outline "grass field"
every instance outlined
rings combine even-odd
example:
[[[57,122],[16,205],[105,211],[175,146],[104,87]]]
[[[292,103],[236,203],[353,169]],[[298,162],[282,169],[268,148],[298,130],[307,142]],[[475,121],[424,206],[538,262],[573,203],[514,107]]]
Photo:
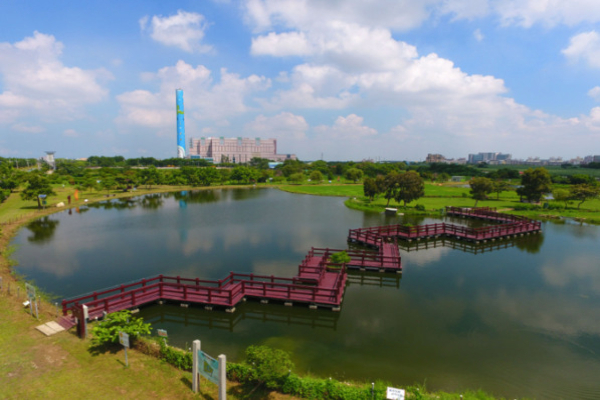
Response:
[[[490,195],[488,200],[478,202],[477,206],[495,207],[505,212],[541,219],[555,219],[561,217],[572,218],[591,223],[600,223],[600,199],[588,200],[577,210],[575,202],[570,202],[569,207],[565,209],[564,204],[551,200],[546,202],[563,209],[545,209],[541,207],[537,210],[515,210],[515,208],[526,207],[520,200],[516,192],[512,190],[500,193],[499,199],[495,193]],[[425,197],[419,199],[408,204],[408,208],[404,209],[403,205],[391,200],[388,207],[397,207],[400,212],[411,213],[432,214],[447,206],[466,207],[472,207],[476,204],[469,194],[470,189],[463,183],[459,184],[448,183],[443,184],[425,183]],[[350,198],[345,204],[351,208],[367,211],[382,212],[387,204],[387,200],[380,195],[371,202],[364,197],[362,185],[287,185],[279,187],[283,190],[294,193],[333,196],[341,196]],[[425,207],[425,212],[417,212],[414,207],[418,204]]]

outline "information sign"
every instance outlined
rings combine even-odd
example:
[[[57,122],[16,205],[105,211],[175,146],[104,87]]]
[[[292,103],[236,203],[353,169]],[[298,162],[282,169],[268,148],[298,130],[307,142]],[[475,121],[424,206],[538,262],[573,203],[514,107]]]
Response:
[[[158,329],[157,332],[158,336],[161,337],[166,337],[164,338],[168,337],[167,331],[162,329]]]
[[[25,284],[26,288],[27,296],[30,301],[36,297],[36,290],[34,286],[30,284],[27,283]]]
[[[214,383],[218,385],[219,383],[219,366],[218,361],[214,359],[202,351],[200,350],[198,353],[198,361],[199,365],[198,372],[204,377]]]
[[[405,390],[391,387],[387,387],[386,399],[395,400],[405,400]]]
[[[129,336],[127,333],[119,331],[119,340],[120,344],[127,348],[129,348],[130,347],[129,342]]]

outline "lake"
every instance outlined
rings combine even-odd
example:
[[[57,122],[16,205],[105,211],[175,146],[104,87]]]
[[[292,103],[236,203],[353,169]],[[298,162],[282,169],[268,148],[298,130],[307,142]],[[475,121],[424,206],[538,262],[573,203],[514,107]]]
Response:
[[[363,381],[386,380],[398,387],[425,382],[430,389],[453,391],[479,388],[499,396],[516,397],[600,399],[600,227],[566,221],[543,223],[543,234],[478,246],[453,240],[399,243],[404,269],[403,275],[352,272],[340,312],[249,302],[238,305],[234,314],[172,304],[144,307],[139,314],[156,329],[167,329],[171,344],[189,348],[193,340],[201,339],[203,349],[211,355],[226,354],[230,361],[242,360],[247,345],[264,344],[291,352],[297,372],[309,372],[319,376]],[[440,220],[420,217],[396,217],[347,209],[340,198],[291,194],[273,189],[241,189],[168,193],[108,201],[61,212],[31,223],[15,236],[17,272],[60,299],[159,274],[218,279],[233,271],[291,277],[311,247],[347,248],[348,229],[396,223],[421,224]],[[446,221],[477,226],[482,222],[445,218]]]

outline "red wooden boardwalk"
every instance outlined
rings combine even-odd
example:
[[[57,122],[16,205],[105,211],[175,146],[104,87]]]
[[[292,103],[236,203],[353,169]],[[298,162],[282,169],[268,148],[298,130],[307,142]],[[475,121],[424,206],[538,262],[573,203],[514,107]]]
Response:
[[[63,317],[60,323],[67,324],[76,317],[82,318],[84,304],[88,310],[88,319],[100,318],[106,313],[135,308],[145,304],[162,300],[201,304],[207,307],[219,306],[233,311],[236,304],[248,298],[255,298],[265,301],[273,300],[286,302],[286,304],[303,303],[316,307],[327,307],[338,311],[342,300],[347,278],[346,268],[374,269],[380,272],[400,272],[402,267],[398,247],[390,242],[380,246],[379,252],[355,250],[346,250],[352,260],[346,265],[332,264],[329,259],[332,254],[343,250],[312,248],[300,265],[297,276],[290,278],[249,274],[231,273],[223,280],[205,280],[166,276],[162,275],[114,287],[63,301]]]
[[[447,236],[477,242],[525,234],[541,232],[541,223],[524,217],[499,213],[489,208],[464,208],[446,207],[446,215],[477,218],[499,223],[498,225],[475,228],[471,228],[448,223],[439,223],[415,226],[393,225],[366,228],[350,229],[348,238],[349,242],[355,242],[371,246],[378,246],[379,241],[394,238],[405,240],[415,240],[432,237]]]

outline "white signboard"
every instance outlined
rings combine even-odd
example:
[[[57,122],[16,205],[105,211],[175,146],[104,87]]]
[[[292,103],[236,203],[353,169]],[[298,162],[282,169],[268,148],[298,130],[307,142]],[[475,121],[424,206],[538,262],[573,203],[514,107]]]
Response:
[[[129,342],[129,336],[127,333],[123,332],[119,332],[119,340],[120,344],[127,348],[129,348],[130,347]]]
[[[387,387],[386,399],[395,400],[405,400],[405,390],[391,387]]]

